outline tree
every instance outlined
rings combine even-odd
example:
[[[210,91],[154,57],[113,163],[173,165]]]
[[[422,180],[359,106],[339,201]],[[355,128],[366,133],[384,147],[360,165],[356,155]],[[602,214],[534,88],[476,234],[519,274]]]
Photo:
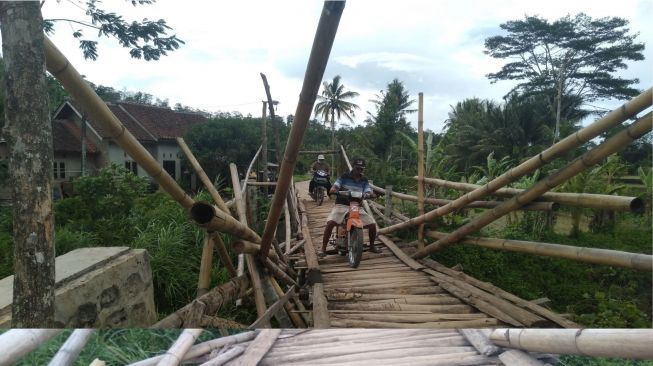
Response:
[[[349,121],[353,123],[353,117],[355,117],[355,111],[360,106],[346,100],[359,96],[358,92],[348,91],[344,91],[344,84],[341,84],[341,75],[336,75],[331,82],[324,81],[323,86],[322,95],[318,96],[318,101],[314,107],[315,115],[322,115],[325,122],[330,122],[331,126],[332,134],[331,148],[335,150],[335,135],[336,115],[338,122],[342,116],[346,117]]]
[[[167,51],[173,51],[179,48],[184,42],[175,35],[165,37],[170,29],[165,20],[161,19],[153,21],[144,18],[142,22],[133,21],[129,23],[120,16],[112,12],[108,12],[98,7],[100,0],[86,0],[85,14],[91,20],[61,19],[45,19],[43,24],[45,32],[49,34],[54,33],[54,23],[62,21],[81,26],[97,30],[99,36],[115,37],[123,47],[128,48],[131,57],[139,59],[143,57],[146,61],[159,60],[161,56],[167,55]],[[97,41],[82,39],[84,35],[82,29],[75,29],[72,36],[79,40],[79,45],[86,59],[96,60],[98,56]],[[156,0],[131,0],[132,6],[151,4]]]
[[[517,91],[527,94],[542,93],[548,96],[550,108],[555,120],[554,142],[559,138],[560,119],[568,117],[564,114],[564,96],[579,98],[584,105],[596,100],[615,98],[626,99],[638,94],[638,90],[632,87],[639,79],[626,79],[613,75],[618,70],[627,68],[625,60],[643,60],[644,43],[634,43],[637,34],[629,35],[628,20],[608,17],[594,20],[585,14],[579,13],[574,18],[567,16],[550,23],[545,19],[535,16],[526,16],[524,20],[509,21],[499,26],[509,34],[506,36],[493,36],[485,40],[485,53],[495,58],[515,60],[505,65],[499,72],[486,75],[493,83],[502,80],[518,80],[522,81],[511,91]]]
[[[45,70],[44,38],[42,26],[43,22],[38,1],[24,2],[0,2],[0,28],[3,40],[5,103],[5,119],[4,136],[10,148],[9,163],[9,172],[12,183],[13,207],[13,232],[15,248],[14,263],[15,272],[12,311],[12,327],[54,327],[54,289],[55,279],[53,235],[54,231],[52,197],[52,128],[49,116],[47,86]]]
[[[366,122],[375,127],[379,134],[379,138],[376,142],[376,150],[387,162],[389,158],[390,149],[395,139],[397,131],[410,131],[410,126],[405,117],[408,113],[412,113],[417,110],[408,108],[416,101],[410,98],[409,92],[405,88],[402,82],[397,79],[395,79],[387,85],[387,90],[382,90],[375,100],[370,100],[375,104],[376,114],[372,115],[369,111]]]

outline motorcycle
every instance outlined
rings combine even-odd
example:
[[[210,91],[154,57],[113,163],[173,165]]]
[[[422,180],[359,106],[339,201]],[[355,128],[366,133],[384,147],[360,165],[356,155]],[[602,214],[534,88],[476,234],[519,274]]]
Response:
[[[311,194],[315,202],[317,202],[318,206],[322,204],[325,197],[327,193],[327,188],[329,181],[329,176],[327,172],[323,170],[318,170],[314,172],[313,179],[315,185],[313,191]]]
[[[359,211],[363,200],[363,193],[352,191],[337,191],[335,195],[348,198],[349,206],[348,212],[345,216],[343,222],[337,225],[333,240],[340,255],[348,255],[348,259],[349,265],[353,268],[357,268],[361,261],[363,250],[363,231],[364,225],[360,217]]]

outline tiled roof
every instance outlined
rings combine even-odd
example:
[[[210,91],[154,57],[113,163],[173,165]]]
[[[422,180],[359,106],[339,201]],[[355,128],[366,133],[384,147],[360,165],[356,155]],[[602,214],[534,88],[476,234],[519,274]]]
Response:
[[[184,112],[178,112],[167,108],[144,105],[129,103],[119,103],[129,114],[135,118],[153,135],[158,139],[173,139],[177,137],[181,137],[195,124],[206,122],[206,118],[200,114]]]
[[[74,122],[66,120],[53,120],[52,124],[53,128],[53,150],[56,152],[74,152],[81,153],[81,130]],[[98,152],[98,148],[88,139],[86,139],[86,152],[92,154]]]
[[[159,139],[173,139],[177,137],[181,137],[195,124],[206,122],[206,118],[200,114],[184,112],[178,112],[167,108],[130,103],[124,103],[108,103],[107,105],[112,112],[134,136],[138,140],[144,142],[152,142]],[[71,106],[81,113],[81,108],[72,101],[67,101],[68,105],[64,105],[59,112],[54,118],[65,118],[73,113]],[[102,128],[100,124],[93,120],[89,120],[89,125],[103,138],[111,138],[108,132]]]

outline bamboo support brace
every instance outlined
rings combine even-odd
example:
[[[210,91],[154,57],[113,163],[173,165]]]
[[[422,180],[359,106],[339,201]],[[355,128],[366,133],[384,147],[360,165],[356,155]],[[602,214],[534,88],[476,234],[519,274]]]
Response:
[[[0,335],[0,355],[4,355],[1,359],[0,365],[11,365],[27,354],[41,346],[44,342],[60,333],[62,329],[11,329]]]
[[[95,329],[75,329],[47,366],[68,366],[73,364],[92,335]]]
[[[190,349],[203,330],[201,329],[185,329],[178,338],[165,355],[157,364],[157,366],[176,366],[180,364],[185,355]]]

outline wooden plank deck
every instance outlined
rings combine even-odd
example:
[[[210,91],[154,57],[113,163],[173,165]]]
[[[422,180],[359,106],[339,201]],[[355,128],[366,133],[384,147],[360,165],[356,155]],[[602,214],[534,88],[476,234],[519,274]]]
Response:
[[[457,271],[445,267],[431,260],[417,262],[401,249],[407,245],[386,237],[379,237],[374,244],[383,250],[378,254],[365,251],[360,266],[354,269],[350,267],[345,256],[334,254],[319,259],[319,268],[328,305],[328,314],[331,328],[472,328],[513,326],[518,327],[573,327],[575,324],[546,309]],[[333,200],[325,200],[321,207],[309,198],[302,183],[297,183],[297,191],[304,202],[310,235],[316,252],[320,248],[326,219],[334,204]],[[367,231],[364,233],[365,247],[368,243]],[[335,253],[335,248],[328,247],[331,251]]]

